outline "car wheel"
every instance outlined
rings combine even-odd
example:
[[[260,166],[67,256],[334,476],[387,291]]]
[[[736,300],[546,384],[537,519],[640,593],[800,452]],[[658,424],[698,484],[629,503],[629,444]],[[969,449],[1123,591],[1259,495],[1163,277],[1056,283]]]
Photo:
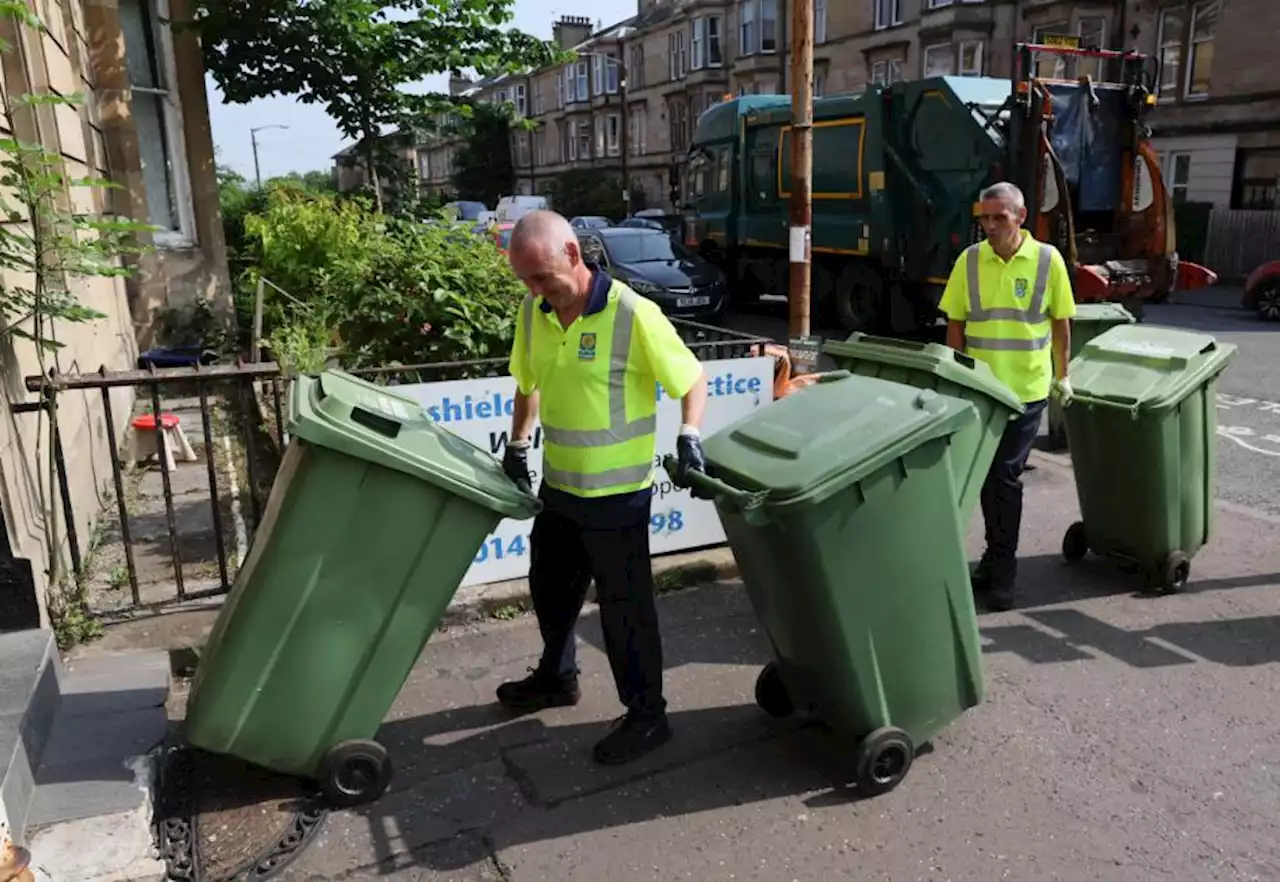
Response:
[[[1280,281],[1269,283],[1258,291],[1256,301],[1256,311],[1260,318],[1270,321],[1280,321]]]

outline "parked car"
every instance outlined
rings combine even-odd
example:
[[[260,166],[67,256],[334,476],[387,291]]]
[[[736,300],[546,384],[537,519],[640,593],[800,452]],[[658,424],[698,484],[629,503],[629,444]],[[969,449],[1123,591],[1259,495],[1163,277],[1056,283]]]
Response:
[[[498,221],[504,223],[509,222],[513,223],[518,221],[525,215],[537,210],[544,210],[550,207],[548,199],[543,196],[521,195],[502,196],[496,208],[496,214]]]
[[[695,320],[712,321],[723,315],[729,303],[727,279],[722,271],[686,248],[663,231],[636,227],[616,227],[577,231],[585,260],[624,282],[639,294],[656,302],[667,315]]]
[[[489,224],[477,224],[472,231],[475,235],[492,235],[500,252],[506,255],[515,223],[499,223]]]
[[[1256,312],[1263,320],[1280,321],[1280,259],[1264,263],[1255,269],[1247,278],[1242,302],[1245,308]]]
[[[596,229],[610,227],[614,225],[612,221],[608,218],[603,216],[576,216],[570,220],[570,225],[576,229]]]
[[[487,211],[487,207],[483,202],[461,200],[447,203],[443,206],[444,210],[451,212],[458,221],[483,221],[482,214]]]
[[[633,216],[620,222],[619,226],[635,228],[642,228],[662,230],[671,235],[682,238],[683,222],[683,216],[675,214],[669,214],[659,209],[647,209],[638,212]]]

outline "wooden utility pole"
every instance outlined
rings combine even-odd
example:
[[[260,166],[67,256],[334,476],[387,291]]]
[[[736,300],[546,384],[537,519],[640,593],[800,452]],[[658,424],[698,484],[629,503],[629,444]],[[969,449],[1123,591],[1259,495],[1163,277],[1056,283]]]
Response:
[[[813,0],[791,0],[792,16],[790,33],[791,85],[793,99],[789,249],[790,270],[789,287],[789,333],[791,337],[808,336],[810,332],[810,275],[812,202],[813,48]]]

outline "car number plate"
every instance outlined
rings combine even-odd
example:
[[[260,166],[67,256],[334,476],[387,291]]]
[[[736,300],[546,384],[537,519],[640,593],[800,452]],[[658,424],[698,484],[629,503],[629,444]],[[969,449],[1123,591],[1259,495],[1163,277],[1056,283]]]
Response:
[[[677,298],[677,308],[683,308],[709,305],[711,298],[708,296],[695,296],[691,297],[681,297]]]

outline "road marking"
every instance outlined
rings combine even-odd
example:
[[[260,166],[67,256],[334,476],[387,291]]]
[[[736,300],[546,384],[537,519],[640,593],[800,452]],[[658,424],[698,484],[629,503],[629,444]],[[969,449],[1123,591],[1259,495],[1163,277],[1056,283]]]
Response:
[[[1257,411],[1272,415],[1280,415],[1280,402],[1262,400],[1251,398],[1234,396],[1219,392],[1216,396],[1216,407],[1221,410],[1225,410],[1253,405]]]
[[[1280,435],[1267,434],[1260,435],[1249,427],[1229,426],[1218,426],[1217,433],[1221,436],[1227,438],[1242,447],[1253,452],[1269,456],[1280,457]],[[1277,445],[1276,450],[1257,446],[1253,442],[1245,440],[1246,438],[1259,440]]]

